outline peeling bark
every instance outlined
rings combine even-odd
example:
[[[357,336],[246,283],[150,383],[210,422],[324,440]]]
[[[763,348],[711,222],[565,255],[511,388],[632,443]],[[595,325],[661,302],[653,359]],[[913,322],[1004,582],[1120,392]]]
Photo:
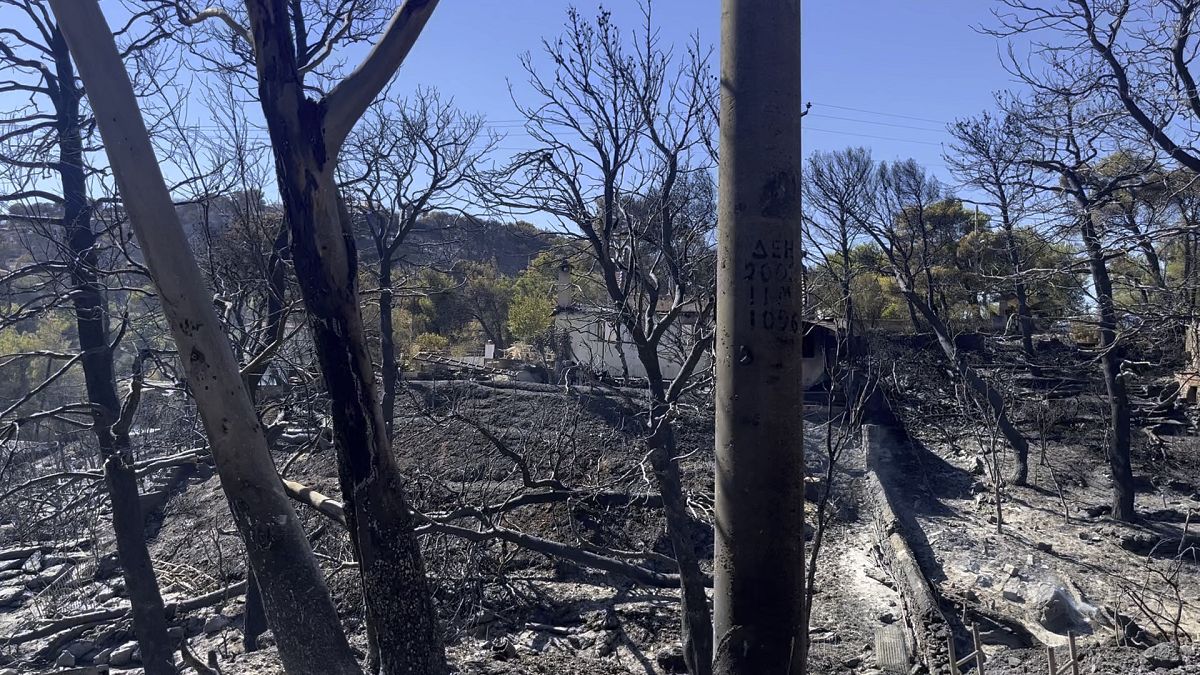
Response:
[[[248,3],[255,47],[260,97],[272,142],[281,197],[292,234],[291,251],[317,355],[331,403],[341,491],[346,502],[346,518],[360,570],[370,632],[378,643],[379,666],[384,673],[440,675],[447,672],[444,648],[411,513],[392,452],[363,327],[357,284],[357,261],[350,219],[340,201],[334,178],[337,152],[346,134],[374,95],[355,88],[386,84],[408,48],[395,52],[397,39],[410,45],[415,36],[396,38],[395,32],[419,31],[434,2],[409,2],[402,6],[366,63],[319,102],[307,98],[292,48],[288,3],[281,0]],[[377,57],[398,59],[381,81],[379,70],[388,64],[370,60]]]

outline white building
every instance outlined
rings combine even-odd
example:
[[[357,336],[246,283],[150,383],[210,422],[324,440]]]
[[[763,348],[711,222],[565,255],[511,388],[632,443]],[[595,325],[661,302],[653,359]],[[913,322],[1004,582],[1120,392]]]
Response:
[[[560,356],[560,362],[567,360],[614,378],[646,379],[647,374],[635,345],[631,344],[627,335],[622,336],[610,318],[612,313],[582,306],[575,302],[569,264],[565,260],[558,274],[558,295],[554,318],[555,328],[565,336],[564,354]],[[695,339],[694,332],[700,315],[692,308],[685,308],[662,340],[658,354],[660,370],[664,378],[670,380],[677,377]],[[827,326],[804,321],[805,338],[803,345],[803,385],[806,389],[826,379],[826,368],[836,348],[836,332]],[[697,367],[697,372],[703,372],[711,366],[711,353],[706,353]],[[670,309],[670,300],[659,310],[664,313]]]

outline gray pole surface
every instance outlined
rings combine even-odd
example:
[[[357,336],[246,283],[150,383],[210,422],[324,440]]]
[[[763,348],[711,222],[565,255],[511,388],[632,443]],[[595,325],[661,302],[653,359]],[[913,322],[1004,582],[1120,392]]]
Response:
[[[802,674],[804,661],[803,423],[801,291],[801,0],[723,0],[721,63],[717,333],[716,348],[716,540],[714,618],[716,648],[714,672],[719,675]]]

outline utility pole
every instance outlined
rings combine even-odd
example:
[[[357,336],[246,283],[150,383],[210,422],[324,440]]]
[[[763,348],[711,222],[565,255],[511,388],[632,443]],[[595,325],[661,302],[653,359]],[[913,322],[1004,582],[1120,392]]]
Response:
[[[804,492],[801,290],[801,0],[723,0],[722,22],[716,369],[716,544],[714,614],[716,675],[803,674],[805,665],[803,496]]]

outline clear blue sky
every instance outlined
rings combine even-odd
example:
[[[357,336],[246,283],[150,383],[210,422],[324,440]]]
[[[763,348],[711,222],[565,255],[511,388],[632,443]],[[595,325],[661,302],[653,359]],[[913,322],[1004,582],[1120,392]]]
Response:
[[[871,147],[877,159],[916,158],[948,181],[941,157],[946,122],[990,107],[992,92],[1012,85],[997,56],[1004,46],[995,39],[976,32],[973,27],[990,22],[994,0],[804,0],[804,97],[814,104],[805,126],[805,153],[857,145]],[[540,39],[560,34],[569,2],[558,0],[443,0],[399,74],[393,92],[403,96],[419,85],[433,85],[454,98],[462,109],[485,114],[496,131],[507,134],[500,155],[530,147],[508,93],[509,80],[520,96],[526,82],[517,57],[527,50],[539,57]],[[664,41],[682,46],[695,31],[704,44],[719,47],[720,0],[654,0],[654,13]],[[636,0],[611,0],[605,4],[619,25],[633,29],[642,19]],[[574,3],[585,16],[594,16],[601,3],[596,0],[578,0]],[[117,0],[101,2],[113,22],[125,12]],[[189,106],[188,116],[205,125],[201,118],[212,113],[201,103]],[[11,8],[0,8],[0,25],[11,25],[17,17]],[[349,66],[362,57],[360,49],[342,55]],[[247,111],[252,120],[262,118],[253,105]],[[0,100],[9,105],[14,98],[5,95]]]
[[[990,0],[804,0],[804,97],[814,104],[804,135],[805,153],[857,145],[869,146],[880,160],[913,157],[945,178],[940,145],[946,140],[945,123],[962,116],[974,114],[991,105],[993,91],[1012,86],[997,55],[1004,45],[972,28],[992,20]],[[528,139],[521,134],[507,88],[511,79],[519,94],[524,82],[517,55],[525,51],[538,52],[541,37],[559,34],[568,3],[545,0],[443,0],[400,73],[395,89],[399,94],[419,84],[433,85],[453,96],[464,109],[483,113],[508,137],[503,148],[528,148]],[[714,48],[719,44],[720,1],[716,0],[655,0],[654,11],[664,39],[682,45],[693,31]],[[621,26],[636,26],[641,17],[635,0],[617,0],[604,3]],[[600,4],[594,0],[581,0],[574,3],[585,15],[593,15]]]

